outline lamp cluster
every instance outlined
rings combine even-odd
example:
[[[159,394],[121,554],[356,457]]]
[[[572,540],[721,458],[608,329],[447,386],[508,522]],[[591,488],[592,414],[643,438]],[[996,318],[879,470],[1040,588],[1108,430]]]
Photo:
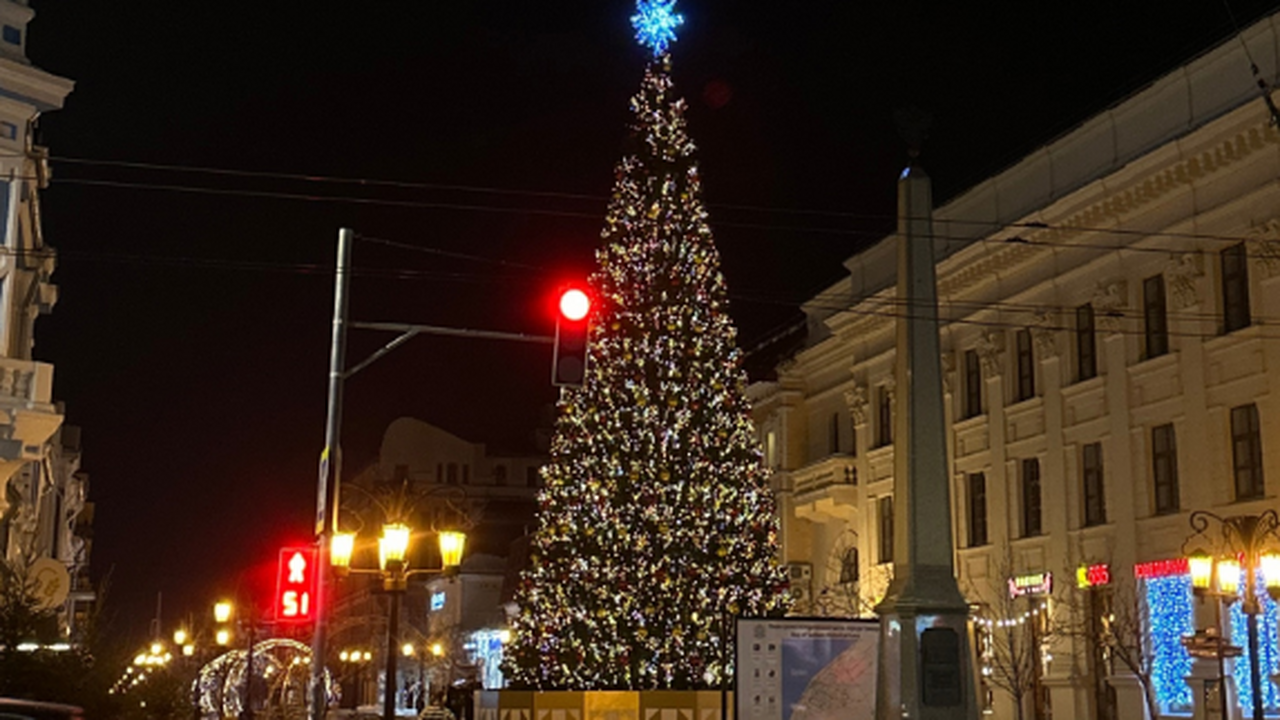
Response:
[[[1240,583],[1245,571],[1241,555],[1215,557],[1202,550],[1197,550],[1188,556],[1188,567],[1190,572],[1193,592],[1199,597],[1217,596],[1230,603],[1240,598]],[[1256,569],[1261,571],[1262,579],[1267,592],[1273,600],[1280,601],[1280,554],[1268,551],[1257,558]],[[1252,598],[1246,597],[1244,602],[1248,604]]]
[[[408,570],[407,558],[413,530],[401,521],[384,524],[378,543],[378,571],[352,568],[352,560],[355,550],[356,532],[334,532],[330,544],[330,564],[339,576],[351,573],[377,572],[396,573]],[[440,531],[438,535],[439,549],[444,569],[460,566],[466,539],[465,533],[454,531]]]

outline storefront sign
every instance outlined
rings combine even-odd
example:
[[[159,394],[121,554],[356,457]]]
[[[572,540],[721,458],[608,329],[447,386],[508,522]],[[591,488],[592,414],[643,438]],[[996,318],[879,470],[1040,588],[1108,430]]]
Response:
[[[1176,558],[1174,559],[1160,560],[1137,564],[1134,568],[1134,574],[1136,579],[1144,579],[1157,578],[1189,574],[1187,558]]]
[[[1110,569],[1108,564],[1093,564],[1095,565],[1082,566],[1077,569],[1077,584],[1079,588],[1084,589],[1093,587],[1109,585],[1111,581]]]
[[[1049,595],[1052,591],[1052,572],[1045,572],[1029,574],[1008,578],[1008,586],[1010,598],[1015,598],[1027,595]]]

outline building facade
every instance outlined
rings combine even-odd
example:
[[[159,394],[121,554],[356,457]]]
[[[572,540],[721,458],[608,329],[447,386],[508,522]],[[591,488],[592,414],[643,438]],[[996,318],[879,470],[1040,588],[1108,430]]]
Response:
[[[540,481],[538,471],[546,458],[536,455],[491,454],[484,444],[467,441],[431,424],[411,418],[400,418],[390,424],[384,434],[378,462],[378,476],[396,483],[406,481],[417,491],[426,494],[421,510],[429,514],[436,510],[448,514],[448,507],[432,507],[432,493],[443,501],[454,498],[454,503],[464,508],[467,516],[468,552],[506,556],[509,545],[531,528]]]
[[[484,444],[469,442],[431,424],[412,418],[399,418],[385,430],[377,463],[343,485],[343,519],[373,535],[396,497],[409,525],[418,531],[410,555],[411,568],[436,568],[440,563],[432,532],[453,529],[468,533],[463,564],[453,575],[412,578],[403,599],[399,638],[388,647],[386,634],[387,602],[376,581],[354,575],[342,583],[335,594],[331,645],[347,658],[340,666],[345,705],[374,704],[387,686],[381,668],[385,653],[411,650],[400,665],[393,687],[398,688],[397,707],[448,699],[447,690],[459,683],[500,684],[501,629],[505,624],[501,598],[510,549],[533,525],[540,482],[538,471],[545,459],[536,455],[490,454]]]
[[[52,607],[60,607],[63,630],[69,635],[93,598],[87,575],[89,545],[87,528],[93,511],[87,500],[87,479],[79,471],[79,429],[62,427],[63,411],[52,397],[53,365],[33,360],[34,326],[38,316],[51,311],[57,299],[57,288],[51,281],[57,258],[42,236],[39,194],[49,183],[48,153],[34,138],[41,114],[61,108],[74,83],[33,66],[26,56],[27,29],[35,14],[26,0],[0,0],[0,247],[0,407],[0,555],[36,577],[39,594]]]
[[[1035,655],[1017,684],[1029,718],[1137,718],[1144,713],[1140,678],[1150,683],[1159,713],[1203,716],[1218,691],[1217,662],[1188,656],[1181,636],[1217,623],[1215,603],[1193,600],[1185,565],[1192,510],[1208,510],[1226,516],[1277,510],[1280,466],[1280,244],[1280,132],[1249,68],[1256,61],[1264,78],[1276,74],[1280,16],[1270,16],[936,209],[934,223],[955,557],[961,587],[973,604],[984,670],[983,701],[997,717],[1013,718],[1013,693],[1000,690],[1000,628],[1024,627]],[[808,343],[776,368],[776,379],[751,386],[757,425],[779,498],[783,558],[789,565],[799,614],[868,616],[888,585],[894,551],[894,323],[908,309],[895,302],[896,238],[891,236],[846,261],[847,276],[806,303]],[[1147,664],[1133,672],[1088,629],[1114,622],[1132,604]],[[1275,605],[1266,599],[1261,657],[1264,678],[1278,671]],[[1227,661],[1226,691],[1248,698],[1247,657]],[[1238,602],[1222,617],[1223,630],[1244,645]],[[1275,688],[1264,680],[1268,708],[1280,708]]]

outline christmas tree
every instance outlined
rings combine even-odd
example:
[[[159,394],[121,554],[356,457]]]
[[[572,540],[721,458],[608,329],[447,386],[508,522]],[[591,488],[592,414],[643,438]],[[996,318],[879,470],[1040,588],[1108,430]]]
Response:
[[[727,311],[727,290],[702,202],[694,145],[686,133],[684,101],[673,98],[668,45],[681,18],[671,12],[674,1],[641,1],[633,24],[653,54],[633,102],[632,146],[618,166],[592,286],[597,302],[592,318],[590,360],[585,385],[562,395],[529,568],[518,592],[519,615],[507,667],[515,685],[551,689],[686,689],[723,686],[731,674],[733,617],[780,614],[786,607],[785,577],[776,560],[776,514],[767,474],[751,423],[736,332]]]

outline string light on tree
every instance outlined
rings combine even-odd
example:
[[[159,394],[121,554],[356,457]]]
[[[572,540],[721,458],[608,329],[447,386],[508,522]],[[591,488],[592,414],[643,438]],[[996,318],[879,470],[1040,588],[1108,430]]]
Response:
[[[655,51],[633,103],[632,142],[618,166],[591,285],[590,359],[582,386],[563,389],[530,562],[515,599],[520,607],[504,672],[516,686],[550,689],[689,689],[725,686],[731,676],[732,617],[780,614],[787,608],[786,575],[777,563],[777,523],[768,476],[750,418],[742,360],[728,308],[727,290],[702,199],[694,145],[686,130],[684,101],[673,98],[667,47],[681,18],[673,13],[674,2],[640,1],[634,22],[640,42]]]

